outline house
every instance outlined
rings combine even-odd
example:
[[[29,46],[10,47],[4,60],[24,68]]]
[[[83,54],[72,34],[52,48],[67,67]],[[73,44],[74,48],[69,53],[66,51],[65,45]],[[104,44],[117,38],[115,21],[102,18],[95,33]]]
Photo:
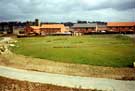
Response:
[[[97,24],[95,23],[77,23],[79,24],[74,24],[72,27],[73,31],[76,32],[82,33],[85,34],[95,32],[97,31],[96,26],[97,28]]]
[[[68,29],[63,25],[65,24],[42,24],[39,26],[27,26],[25,29],[26,33],[34,33],[44,35],[54,34],[59,33],[63,33],[68,31]]]
[[[40,28],[41,33],[44,33],[42,32],[49,34],[62,33],[63,33],[68,31],[64,25],[65,24],[43,24]]]
[[[108,22],[107,24],[107,28],[108,32],[121,33],[134,33],[135,31],[135,22]]]
[[[65,24],[53,23],[46,23],[42,24],[44,23],[41,24],[38,19],[35,19],[35,23],[33,27],[33,25],[31,26],[28,25],[28,27],[27,25],[25,29],[26,33],[30,34],[28,33],[34,33],[42,35],[58,34],[63,34],[61,33],[69,32],[69,29],[68,28],[63,25]]]

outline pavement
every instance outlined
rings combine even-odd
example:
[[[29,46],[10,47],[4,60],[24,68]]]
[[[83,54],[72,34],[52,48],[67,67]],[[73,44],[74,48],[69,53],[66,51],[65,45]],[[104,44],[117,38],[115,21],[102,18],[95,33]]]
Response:
[[[42,72],[32,71],[17,69],[9,67],[1,66],[0,67],[0,76],[9,78],[23,81],[36,82],[47,84],[49,84],[61,86],[76,88],[90,89],[94,89],[106,91],[135,91],[135,81],[126,81],[110,79],[100,78],[86,77],[72,76],[57,74],[48,73]]]

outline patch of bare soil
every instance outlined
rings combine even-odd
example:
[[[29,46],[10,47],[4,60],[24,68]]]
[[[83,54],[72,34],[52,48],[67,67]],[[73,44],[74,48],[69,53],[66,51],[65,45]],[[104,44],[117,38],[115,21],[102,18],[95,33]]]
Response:
[[[36,83],[25,81],[21,81],[7,78],[3,77],[0,77],[0,91],[96,91],[98,90],[83,89],[79,88],[81,89],[77,88],[71,88],[63,87],[52,85],[46,84]]]
[[[135,69],[133,68],[116,68],[110,67],[94,66],[89,65],[75,64],[65,63],[55,62],[48,60],[41,59],[29,57],[24,56],[20,55],[17,55],[10,52],[3,53],[5,54],[0,55],[0,65],[12,67],[28,70],[40,71],[42,72],[53,73],[69,75],[78,76],[91,77],[108,78],[122,80],[135,80]]]

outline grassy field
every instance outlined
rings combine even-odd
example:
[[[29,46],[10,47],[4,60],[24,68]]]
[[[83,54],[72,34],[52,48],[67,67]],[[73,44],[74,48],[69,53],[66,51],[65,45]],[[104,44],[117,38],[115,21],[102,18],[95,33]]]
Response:
[[[55,36],[41,37],[21,38],[18,39],[18,42],[15,47],[10,48],[12,52],[16,53],[17,54],[22,54],[26,56],[36,57],[37,58],[46,59],[54,61],[72,63],[82,64],[95,65],[101,66],[120,67],[130,67],[135,60],[135,44],[134,44],[132,39],[128,37],[119,35],[91,35],[89,36],[72,37],[70,36]]]

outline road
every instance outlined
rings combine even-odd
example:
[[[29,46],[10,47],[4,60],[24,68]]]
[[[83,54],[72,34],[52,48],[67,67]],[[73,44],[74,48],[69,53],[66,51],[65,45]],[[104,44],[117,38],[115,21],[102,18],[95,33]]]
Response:
[[[100,78],[84,77],[74,76],[70,76],[58,74],[54,74],[42,72],[30,71],[18,69],[2,66],[0,66],[0,76],[1,76],[13,79],[19,80],[23,80],[33,82],[37,82],[41,83],[57,85],[59,86],[74,87],[78,88],[80,87],[86,89],[95,89],[109,91],[134,91],[135,89],[135,81],[124,81],[109,79]]]

